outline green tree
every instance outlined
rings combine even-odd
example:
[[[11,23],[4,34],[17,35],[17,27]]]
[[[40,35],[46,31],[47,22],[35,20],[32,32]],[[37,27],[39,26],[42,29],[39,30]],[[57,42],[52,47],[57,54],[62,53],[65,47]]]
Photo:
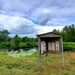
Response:
[[[59,34],[61,34],[61,31],[54,29],[53,32]]]
[[[26,36],[22,38],[21,41],[22,42],[28,42],[29,38]]]
[[[15,48],[14,46],[15,49],[19,49],[19,47],[20,41],[18,36],[17,33],[14,37],[14,44]]]
[[[9,30],[4,30],[0,31],[0,42],[7,42],[9,38],[9,36],[7,35],[11,34],[7,31]]]
[[[63,35],[63,41],[66,42],[75,42],[75,25],[73,24],[71,25],[68,26],[68,25],[63,28],[62,31],[61,31],[54,29],[53,31],[54,33],[58,33]]]
[[[62,31],[63,36],[63,40],[66,42],[75,42],[75,25],[73,24],[69,26],[65,26]]]

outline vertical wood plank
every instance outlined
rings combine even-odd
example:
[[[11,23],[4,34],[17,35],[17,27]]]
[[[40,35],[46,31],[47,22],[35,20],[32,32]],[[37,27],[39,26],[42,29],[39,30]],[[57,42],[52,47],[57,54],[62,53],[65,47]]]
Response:
[[[62,58],[62,63],[63,69],[65,67],[64,62],[64,57],[63,46],[63,41],[61,37],[61,46],[62,52],[61,50]]]

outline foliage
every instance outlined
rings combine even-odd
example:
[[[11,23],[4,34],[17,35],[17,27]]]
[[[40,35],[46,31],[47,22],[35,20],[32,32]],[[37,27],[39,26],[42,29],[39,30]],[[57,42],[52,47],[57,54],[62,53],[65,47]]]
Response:
[[[75,42],[75,25],[73,24],[69,26],[65,26],[62,31],[63,36],[63,40],[67,42]]]
[[[16,51],[17,50],[20,48],[26,50],[24,51],[28,51],[28,48],[33,48],[37,46],[37,42],[33,41],[34,42],[27,41],[29,42],[20,42],[19,39],[13,38],[15,39],[11,39],[13,40],[9,42],[1,42],[0,45],[0,51],[3,49],[8,49],[9,51],[14,50]],[[28,39],[30,39],[29,37]]]
[[[18,35],[15,35],[14,38],[14,48],[15,50],[19,49],[20,40],[19,39]]]
[[[0,32],[0,42],[7,42],[9,37],[7,36],[11,33],[8,32],[8,30],[3,30],[1,31]]]
[[[0,49],[7,49],[11,48],[11,43],[9,42],[3,42],[1,43],[0,44]]]
[[[0,31],[0,51],[1,51],[1,49],[8,49],[11,50],[12,48],[13,50],[18,50],[19,48],[22,48],[25,49],[27,51],[27,49],[26,48],[33,48],[33,47],[37,47],[38,46],[37,42],[38,42],[38,39],[37,38],[29,38],[29,37],[25,36],[24,37],[20,37],[17,34],[13,38],[11,38],[8,36],[9,34],[8,30],[2,30],[2,31]],[[70,49],[72,51],[74,50],[74,46],[73,43],[71,43],[71,42],[75,42],[75,25],[73,24],[72,25],[66,26],[63,29],[62,31],[60,31],[55,29],[53,30],[54,33],[62,34],[63,35],[63,41],[66,42],[66,43],[63,43],[64,46],[64,51],[69,51]],[[67,43],[68,42],[68,43]],[[70,43],[69,42],[70,42]]]
[[[63,36],[63,41],[66,42],[75,42],[75,25],[74,24],[70,25],[68,27],[68,25],[63,28],[62,31],[61,31],[54,29],[53,32],[62,34]]]
[[[75,51],[75,42],[63,42],[63,47],[64,51]]]
[[[19,44],[20,48],[26,48],[27,47],[26,43],[22,42]]]
[[[62,34],[61,33],[59,30],[54,29],[53,32],[58,34]]]

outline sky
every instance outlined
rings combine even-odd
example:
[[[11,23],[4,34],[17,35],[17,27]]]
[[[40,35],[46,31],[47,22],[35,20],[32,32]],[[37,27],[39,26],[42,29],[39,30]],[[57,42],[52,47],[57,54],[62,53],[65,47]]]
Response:
[[[16,36],[14,35],[17,34],[21,37],[27,36],[30,37],[36,37],[37,34],[46,33],[46,32],[50,32],[54,29],[58,29],[61,30],[65,27],[64,26],[68,25],[75,24],[75,0],[0,0],[0,30],[5,30],[5,29],[9,31],[10,32],[10,36],[12,37]]]

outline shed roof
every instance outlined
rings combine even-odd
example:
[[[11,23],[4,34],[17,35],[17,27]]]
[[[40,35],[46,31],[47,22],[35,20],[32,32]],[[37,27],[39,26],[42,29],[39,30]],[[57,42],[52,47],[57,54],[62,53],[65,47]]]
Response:
[[[62,35],[57,33],[52,32],[48,32],[48,33],[39,34],[36,36],[41,37],[62,37]]]

